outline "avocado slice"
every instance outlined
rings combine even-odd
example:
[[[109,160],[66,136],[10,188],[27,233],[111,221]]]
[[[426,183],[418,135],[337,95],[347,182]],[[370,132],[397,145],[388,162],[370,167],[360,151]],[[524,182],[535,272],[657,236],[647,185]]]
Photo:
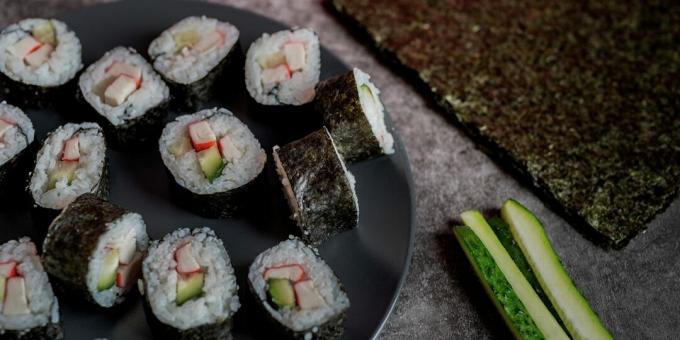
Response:
[[[510,199],[503,203],[501,210],[501,215],[504,221],[508,223],[513,236],[530,265],[544,291],[549,298],[572,337],[576,339],[613,339],[611,335],[598,316],[591,308],[587,301],[579,291],[567,273],[546,234],[542,224],[535,215],[517,201]]]
[[[569,338],[558,322],[545,305],[512,259],[480,212],[476,210],[461,213],[461,218],[466,226],[470,228],[479,239],[510,285],[511,289],[517,296],[519,300],[526,309],[528,315],[533,321],[543,336],[548,339],[569,339]],[[513,324],[509,321],[505,312],[501,310],[501,313],[504,317],[510,328],[514,330]]]
[[[182,136],[176,142],[172,144],[169,148],[170,153],[174,155],[175,157],[179,157],[183,155],[187,152],[191,150],[192,150],[192,145],[190,140],[188,137]]]
[[[200,37],[196,31],[192,30],[188,30],[186,31],[180,32],[173,35],[174,40],[176,45],[176,51],[181,51],[185,46],[190,48],[196,44],[200,39]]]
[[[0,303],[4,302],[5,294],[5,289],[7,278],[0,276]]]
[[[198,160],[202,170],[208,181],[212,183],[216,178],[220,176],[223,169],[225,165],[222,158],[217,145],[216,144],[211,147],[207,149],[201,151],[197,153]]]
[[[119,262],[119,253],[117,249],[110,249],[106,254],[102,262],[97,284],[97,290],[102,291],[107,290],[114,286],[116,279],[116,273],[118,268]]]
[[[46,20],[39,24],[34,27],[32,33],[34,37],[42,43],[47,44],[56,45],[56,36],[54,28],[52,24],[51,20]]]
[[[278,279],[274,278],[267,281],[267,292],[273,303],[280,309],[287,308],[291,308],[295,306],[295,295],[292,283],[287,279]]]
[[[62,179],[66,179],[68,184],[70,185],[74,179],[76,170],[78,166],[78,161],[62,161],[58,163],[56,168],[50,172],[49,177],[47,189],[48,190],[54,189],[56,187],[56,183],[62,180]]]
[[[186,275],[178,274],[177,289],[176,300],[176,304],[179,306],[183,304],[187,301],[199,297],[203,293],[204,277],[204,272],[197,272],[190,274]]]

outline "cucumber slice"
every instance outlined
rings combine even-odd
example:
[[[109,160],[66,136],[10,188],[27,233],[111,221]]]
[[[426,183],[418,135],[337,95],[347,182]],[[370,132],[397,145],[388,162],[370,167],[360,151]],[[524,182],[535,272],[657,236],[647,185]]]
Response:
[[[54,189],[56,187],[56,183],[62,180],[62,179],[66,179],[68,185],[70,185],[75,177],[75,173],[79,163],[76,161],[63,161],[58,163],[57,167],[49,174],[49,179],[47,189],[48,190]]]
[[[179,157],[183,155],[187,152],[191,150],[192,150],[191,140],[187,137],[181,136],[176,142],[172,144],[169,148],[170,153],[174,155],[175,157]]]
[[[56,45],[56,36],[54,28],[50,20],[45,20],[45,21],[35,26],[32,33],[35,38],[42,43],[47,44]]]
[[[514,239],[508,225],[498,216],[493,216],[488,222],[501,243],[524,276],[534,289],[543,302],[564,329],[564,325],[559,318],[559,315],[552,305],[550,300],[543,290],[538,280],[532,270],[522,251]]]
[[[181,51],[185,46],[190,48],[196,44],[200,40],[200,36],[196,31],[192,30],[188,30],[174,34],[173,36],[175,43],[176,47],[176,51]]]
[[[119,253],[117,249],[110,249],[106,254],[101,265],[97,286],[97,291],[102,291],[107,290],[114,286],[116,279],[116,274],[119,263]]]
[[[207,149],[201,151],[197,154],[200,165],[202,170],[208,181],[212,183],[216,178],[220,176],[223,169],[225,165],[222,158],[217,145],[216,144],[211,147]]]
[[[295,306],[295,294],[292,283],[287,279],[274,279],[276,278],[267,280],[267,291],[273,303],[280,309],[287,308],[291,308]]]
[[[0,276],[0,303],[4,303],[5,292],[5,288],[7,279],[3,276]]]
[[[178,275],[177,287],[176,304],[179,306],[192,299],[199,297],[203,293],[204,279],[204,272],[197,272],[187,275]]]
[[[465,224],[470,228],[481,241],[492,257],[515,292],[540,331],[545,338],[550,339],[569,339],[567,335],[554,317],[543,303],[507,252],[496,236],[493,231],[479,211],[474,210],[462,213],[461,218]]]
[[[515,293],[491,255],[481,241],[469,227],[465,226],[454,227],[453,231],[465,254],[485,289],[515,337],[523,339],[544,339],[543,335],[529,315],[526,309],[519,298]]]
[[[527,209],[518,202],[512,199],[505,201],[501,209],[501,216],[509,225],[512,233],[537,277],[539,282],[551,301],[570,334],[576,339],[610,339],[613,337],[605,327],[596,313],[592,310],[587,301],[581,294],[563,267],[548,238],[540,221]]]

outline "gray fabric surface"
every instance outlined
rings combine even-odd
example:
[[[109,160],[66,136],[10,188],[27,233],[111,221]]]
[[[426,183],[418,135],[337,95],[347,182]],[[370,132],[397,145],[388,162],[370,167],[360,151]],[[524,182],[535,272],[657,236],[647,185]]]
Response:
[[[646,232],[633,239],[625,249],[618,251],[604,250],[586,240],[551,209],[547,207],[525,186],[519,183],[482,152],[439,111],[437,107],[391,68],[380,63],[370,47],[357,40],[316,0],[221,0],[214,1],[252,10],[293,26],[310,26],[318,31],[322,43],[346,63],[368,72],[383,94],[382,99],[409,154],[414,177],[417,215],[417,225],[414,254],[409,276],[395,309],[380,337],[392,339],[507,338],[509,334],[480,286],[451,234],[450,229],[460,212],[471,208],[495,209],[508,197],[516,198],[536,213],[542,220],[565,266],[583,293],[617,338],[671,338],[680,334],[680,223],[680,203],[677,199],[668,210],[655,219]],[[49,16],[63,10],[94,3],[101,0],[28,0],[18,1],[2,0],[0,7],[0,27],[22,18],[32,16]]]

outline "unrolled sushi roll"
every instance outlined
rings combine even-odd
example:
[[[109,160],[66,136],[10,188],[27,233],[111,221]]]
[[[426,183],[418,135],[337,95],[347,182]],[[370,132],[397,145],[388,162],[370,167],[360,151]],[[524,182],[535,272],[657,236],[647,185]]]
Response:
[[[338,279],[329,266],[310,248],[296,238],[282,242],[258,255],[250,267],[248,277],[251,290],[262,307],[289,337],[299,339],[334,339],[342,336],[345,311],[350,307],[350,302]]]
[[[28,158],[28,150],[34,140],[35,131],[31,120],[25,115],[21,109],[3,102],[0,105],[0,188],[3,188],[0,197],[5,197],[5,194],[9,193],[9,187],[16,187],[16,184],[21,184],[25,186],[25,178],[25,173],[20,175],[23,166]]]
[[[315,94],[315,87],[319,80],[320,68],[320,50],[318,37],[315,32],[307,28],[296,28],[298,29],[280,31],[272,34],[265,33],[251,45],[246,55],[245,72],[246,87],[252,98],[260,104],[269,105],[279,105],[283,104],[300,105],[313,101]]]
[[[264,167],[266,156],[258,141],[247,126],[226,109],[206,109],[193,114],[180,116],[174,121],[168,124],[163,131],[159,143],[160,152],[163,162],[174,179],[173,189],[181,204],[187,205],[191,210],[208,217],[229,217],[240,211],[248,197],[251,188]]]
[[[46,19],[32,18],[23,20],[4,29],[0,34],[0,71],[2,75],[0,85],[16,92],[11,92],[14,96],[22,94],[27,104],[39,102],[49,93],[54,93],[55,89],[65,84],[74,78],[77,72],[82,68],[81,51],[81,44],[76,34],[67,27],[65,23],[55,19]],[[47,101],[55,98],[44,98]]]
[[[328,131],[325,127],[299,140],[292,142],[281,147],[275,145],[273,152],[276,169],[281,181],[284,194],[287,200],[292,213],[291,217],[300,229],[302,239],[309,244],[317,245],[343,231],[351,229],[357,226],[359,209],[354,187],[355,183],[354,176],[349,172],[335,146]]]
[[[323,123],[329,130],[340,153],[348,163],[373,158],[385,154],[392,154],[394,150],[394,141],[392,136],[386,128],[384,108],[379,97],[380,92],[370,80],[370,76],[357,68],[355,68],[346,74],[323,81],[317,86],[316,102],[316,109],[323,117]]]
[[[56,286],[73,295],[102,307],[110,307],[123,301],[126,293],[133,287],[140,275],[142,262],[148,246],[146,227],[141,215],[126,210],[101,199],[93,194],[84,194],[68,205],[49,227],[43,246],[43,256],[45,269],[55,280]]]
[[[79,78],[79,94],[96,112],[98,121],[104,128],[109,139],[116,147],[130,147],[156,140],[163,125],[167,105],[170,100],[170,92],[168,87],[145,59],[132,48],[117,47],[106,53],[101,59],[88,67]]]
[[[29,184],[29,188],[34,204],[44,217],[50,221],[56,214],[79,196],[85,193],[94,193],[101,197],[108,197],[108,170],[106,158],[106,146],[102,129],[95,123],[85,123],[79,124],[67,123],[50,133],[38,153],[33,172]]]
[[[232,317],[240,307],[236,278],[228,255],[221,240],[217,238],[214,232],[208,228],[192,229],[183,228],[165,236],[161,241],[152,241],[148,254],[143,263],[143,280],[140,290],[144,296],[145,313],[155,339],[230,339]]]
[[[13,240],[0,246],[0,339],[63,339],[63,334],[60,322],[59,305],[42,265],[35,246],[28,238],[22,238],[17,241]]]
[[[199,17],[191,16],[178,22],[166,30],[150,44],[148,52],[153,61],[154,68],[166,79],[173,89],[173,93],[184,108],[196,109],[199,104],[209,99],[216,83],[222,73],[235,64],[237,59],[243,56],[238,42],[239,36],[239,30],[231,24],[203,16]]]

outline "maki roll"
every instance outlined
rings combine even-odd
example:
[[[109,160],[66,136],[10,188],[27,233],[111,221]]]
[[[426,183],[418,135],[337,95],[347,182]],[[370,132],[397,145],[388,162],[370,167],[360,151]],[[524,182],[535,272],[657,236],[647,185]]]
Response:
[[[357,227],[359,214],[358,202],[354,187],[355,183],[354,177],[347,169],[342,158],[339,154],[327,129],[325,127],[301,139],[280,147],[276,145],[273,150],[273,155],[277,172],[280,178],[285,196],[292,213],[291,217],[296,223],[300,229],[302,239],[309,244],[317,245],[343,231]]]
[[[319,41],[315,32],[307,28],[296,28],[298,29],[280,31],[272,34],[265,33],[252,44],[247,52],[245,66],[245,79],[247,89],[253,99],[262,105],[300,105],[313,101],[315,94],[315,87],[319,80],[320,68],[320,54]]]
[[[338,279],[329,266],[310,248],[296,238],[282,242],[258,255],[250,267],[248,277],[251,290],[262,307],[288,337],[298,339],[336,339],[342,335],[345,312],[350,307],[350,302]]]
[[[63,335],[61,326],[58,302],[54,294],[47,275],[42,266],[35,245],[27,238],[22,238],[17,241],[13,240],[0,246],[0,339],[62,339]]]
[[[221,240],[217,238],[214,232],[208,228],[192,229],[183,228],[165,236],[162,240],[151,242],[148,255],[143,262],[143,278],[140,289],[144,297],[145,313],[155,339],[229,339],[233,315],[240,307],[236,278],[228,255]]]
[[[381,155],[394,153],[393,138],[386,128],[384,108],[379,97],[380,92],[370,80],[370,76],[359,69],[355,68],[346,74],[323,81],[317,86],[316,102],[316,109],[323,117],[323,123],[329,130],[340,153],[347,162],[353,162],[373,158]]]
[[[248,197],[256,179],[263,170],[266,159],[266,154],[248,127],[226,109],[206,109],[193,114],[180,116],[174,121],[168,124],[163,131],[159,143],[160,152],[163,162],[174,179],[173,189],[178,200],[197,213],[209,217],[229,217],[240,211]]]
[[[23,20],[4,29],[0,34],[0,87],[8,88],[13,95],[23,95],[27,105],[43,98],[45,102],[55,98],[44,98],[47,94],[54,93],[56,89],[73,79],[78,71],[82,68],[81,51],[81,44],[76,34],[67,27],[65,23],[54,19],[31,18]]]
[[[163,125],[166,112],[166,107],[170,100],[169,88],[143,57],[132,48],[116,47],[107,53],[100,59],[85,70],[79,80],[79,94],[97,113],[98,122],[103,126],[110,141],[118,147],[129,147],[145,143],[156,139]]]
[[[42,147],[38,152],[34,168],[29,185],[29,190],[35,206],[50,220],[77,197],[85,193],[93,193],[105,198],[108,194],[108,180],[106,158],[106,147],[103,132],[97,123],[86,123],[78,124],[68,123],[58,128],[48,135]]]
[[[171,85],[174,94],[184,107],[190,109],[196,109],[198,105],[210,98],[215,84],[222,73],[235,64],[238,57],[242,57],[242,52],[238,43],[239,31],[234,25],[211,18],[191,16],[178,22],[166,30],[150,44],[148,52],[153,62],[154,67],[165,79]]]
[[[35,131],[31,120],[24,114],[22,110],[6,103],[2,102],[0,105],[0,188],[2,188],[0,197],[5,197],[5,194],[15,190],[7,190],[11,187],[16,187],[18,184],[25,185],[25,182],[17,180],[24,164],[28,158],[28,150],[34,140]]]
[[[101,307],[110,307],[123,301],[126,293],[133,287],[140,275],[142,261],[148,246],[146,227],[141,215],[126,210],[101,199],[92,194],[84,194],[68,205],[50,226],[43,245],[45,270],[55,279],[55,286]]]

